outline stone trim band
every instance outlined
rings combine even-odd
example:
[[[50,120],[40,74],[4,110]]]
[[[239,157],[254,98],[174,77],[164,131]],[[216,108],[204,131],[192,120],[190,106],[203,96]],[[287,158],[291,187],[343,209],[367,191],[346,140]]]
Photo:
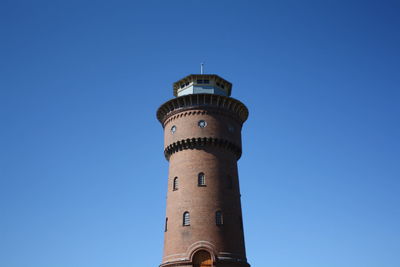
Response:
[[[188,149],[199,149],[208,146],[212,146],[221,147],[233,152],[237,159],[239,159],[242,153],[241,148],[233,143],[223,139],[214,138],[210,137],[205,137],[203,138],[198,138],[184,139],[173,143],[167,146],[164,151],[164,154],[167,160],[169,160],[170,156],[176,152]]]

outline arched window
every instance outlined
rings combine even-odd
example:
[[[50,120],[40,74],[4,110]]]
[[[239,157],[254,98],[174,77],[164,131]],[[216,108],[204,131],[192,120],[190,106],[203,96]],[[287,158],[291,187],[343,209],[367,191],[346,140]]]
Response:
[[[231,176],[229,174],[227,177],[227,187],[228,189],[232,189],[233,187],[233,181]]]
[[[189,226],[190,224],[190,216],[189,211],[188,213],[187,211],[183,213],[183,226]]]
[[[221,211],[217,211],[215,214],[216,225],[223,225],[223,218],[222,213]]]
[[[174,191],[178,190],[178,177],[175,177],[173,181],[173,191]]]
[[[198,174],[198,186],[204,186],[206,185],[205,181],[205,177],[204,172],[203,174],[202,172]]]
[[[201,251],[196,252],[194,256],[193,257],[193,267],[209,267],[213,266],[211,257],[210,253],[204,250],[199,250]]]
[[[167,232],[168,228],[168,216],[165,221],[165,232]]]

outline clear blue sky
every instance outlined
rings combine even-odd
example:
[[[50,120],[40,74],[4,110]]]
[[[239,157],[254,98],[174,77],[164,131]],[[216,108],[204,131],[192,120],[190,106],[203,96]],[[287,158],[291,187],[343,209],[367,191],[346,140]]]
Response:
[[[155,267],[161,263],[168,164],[164,158],[162,128],[155,116],[156,108],[172,97],[172,83],[188,74],[198,73],[200,61],[206,63],[205,72],[218,74],[233,83],[233,96],[246,104],[251,112],[243,130],[243,155],[239,162],[248,261],[255,267],[400,267],[400,106],[400,1],[81,1],[37,1],[1,0],[0,7],[0,267]]]

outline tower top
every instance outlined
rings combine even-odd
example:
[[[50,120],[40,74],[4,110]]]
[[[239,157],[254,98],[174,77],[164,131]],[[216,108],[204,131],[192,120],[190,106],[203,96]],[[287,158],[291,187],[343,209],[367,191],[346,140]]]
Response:
[[[190,94],[216,94],[226,96],[231,96],[232,85],[231,83],[217,75],[213,74],[191,74],[181,79],[173,84],[173,96],[177,97]]]

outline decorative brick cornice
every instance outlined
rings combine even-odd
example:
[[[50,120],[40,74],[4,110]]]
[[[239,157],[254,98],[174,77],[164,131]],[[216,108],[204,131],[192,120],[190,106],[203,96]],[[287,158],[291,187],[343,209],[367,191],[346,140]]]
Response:
[[[193,109],[201,109],[203,108],[209,110],[209,112],[216,112],[220,113],[225,111],[234,116],[239,120],[241,124],[248,119],[248,110],[246,106],[241,102],[233,98],[220,95],[212,94],[191,94],[172,99],[161,105],[157,111],[157,119],[164,125],[165,121],[172,116],[180,112]]]
[[[206,137],[200,138],[184,139],[173,143],[167,146],[164,151],[164,154],[167,160],[169,160],[170,156],[176,152],[188,149],[200,149],[209,146],[214,146],[224,148],[232,152],[238,160],[240,158],[242,153],[241,148],[237,145],[233,143],[223,139],[214,138],[210,137]]]

